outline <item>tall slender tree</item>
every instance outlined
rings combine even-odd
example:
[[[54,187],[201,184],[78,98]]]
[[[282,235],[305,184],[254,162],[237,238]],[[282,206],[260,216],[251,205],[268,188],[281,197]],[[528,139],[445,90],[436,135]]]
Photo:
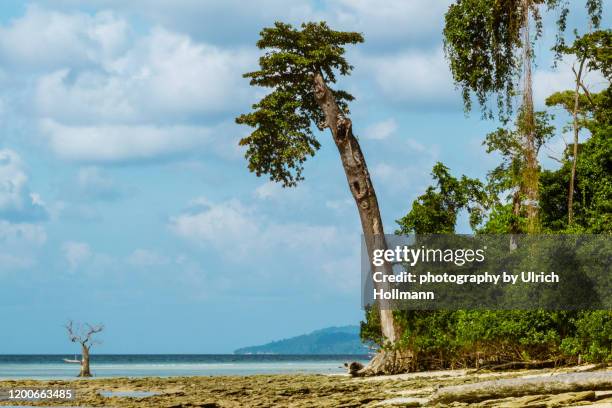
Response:
[[[517,217],[524,208],[527,217],[526,232],[535,232],[539,230],[538,211],[538,166],[535,135],[536,125],[533,104],[531,71],[534,57],[532,43],[540,37],[542,29],[541,7],[560,10],[558,22],[559,32],[555,49],[561,49],[564,43],[562,33],[565,29],[569,10],[569,2],[562,0],[458,0],[450,6],[445,18],[444,46],[454,80],[462,92],[465,109],[470,111],[474,95],[487,117],[493,117],[493,111],[488,103],[491,98],[496,100],[500,119],[507,122],[512,112],[512,100],[517,91],[522,92],[520,129],[525,165],[522,171],[521,184],[514,198],[513,211]],[[602,0],[586,0],[586,5],[593,25],[598,26],[601,18]],[[522,89],[517,89],[516,82],[522,76]]]
[[[367,249],[370,255],[376,249],[386,249],[383,225],[377,198],[360,145],[353,132],[347,104],[355,98],[346,91],[332,88],[338,75],[349,75],[353,68],[344,57],[346,45],[361,43],[363,39],[361,34],[354,32],[343,32],[330,29],[325,22],[302,24],[300,30],[286,23],[276,22],[274,27],[262,29],[257,46],[266,52],[259,60],[260,70],[244,74],[251,85],[272,88],[271,92],[254,105],[252,112],[239,116],[236,121],[254,128],[251,134],[241,140],[240,144],[247,147],[246,154],[250,170],[258,175],[267,174],[271,180],[279,182],[285,187],[295,186],[302,178],[303,163],[319,149],[320,145],[312,130],[313,123],[322,131],[328,128],[337,147],[349,187],[357,208]],[[393,346],[400,337],[400,329],[394,320],[393,313],[380,304],[378,310],[382,331],[386,345],[360,374],[389,373],[403,371],[400,353]],[[383,265],[382,272],[386,274],[393,273],[390,265]],[[383,288],[383,284],[375,283],[376,289]]]
[[[596,102],[584,82],[585,76],[592,70],[599,71],[609,82],[612,75],[609,68],[612,51],[612,30],[600,30],[577,37],[571,46],[560,46],[557,51],[564,55],[572,55],[576,60],[571,67],[574,77],[574,91],[557,92],[546,99],[547,106],[561,106],[572,116],[571,126],[573,135],[573,142],[571,146],[571,169],[568,190],[568,205],[567,218],[568,227],[574,223],[574,198],[576,187],[576,174],[579,157],[579,133],[588,118],[588,114],[597,108]]]
[[[523,141],[523,149],[525,156],[525,164],[523,172],[522,183],[521,188],[527,215],[527,232],[537,232],[539,224],[538,217],[538,166],[537,153],[535,141],[535,120],[533,100],[532,65],[533,55],[531,41],[530,19],[533,6],[534,8],[533,0],[523,0],[522,7],[522,29],[523,33],[522,44],[523,54],[522,58],[523,66],[522,70],[523,78],[522,120],[520,124],[521,134]],[[515,211],[518,217],[519,206]],[[535,7],[533,13],[538,13]]]

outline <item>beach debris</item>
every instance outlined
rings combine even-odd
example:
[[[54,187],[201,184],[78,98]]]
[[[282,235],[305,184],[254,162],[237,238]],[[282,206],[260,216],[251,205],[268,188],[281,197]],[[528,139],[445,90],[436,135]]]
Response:
[[[345,363],[344,366],[348,369],[348,373],[352,376],[356,376],[359,371],[364,368],[364,365],[361,363],[353,361],[354,362],[349,363]]]
[[[591,372],[559,374],[547,377],[501,379],[463,385],[458,385],[443,387],[437,390],[432,396],[430,403],[475,402],[510,397],[519,397],[544,394],[558,394],[583,391],[612,390],[612,370],[603,372]]]

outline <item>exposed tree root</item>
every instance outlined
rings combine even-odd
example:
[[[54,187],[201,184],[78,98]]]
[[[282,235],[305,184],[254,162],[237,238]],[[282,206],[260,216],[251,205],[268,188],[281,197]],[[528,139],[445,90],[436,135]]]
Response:
[[[400,350],[392,350],[380,349],[370,362],[366,366],[356,369],[358,366],[353,363],[349,366],[349,372],[352,376],[359,377],[383,375],[389,375],[405,373],[410,371],[412,360],[412,353]]]

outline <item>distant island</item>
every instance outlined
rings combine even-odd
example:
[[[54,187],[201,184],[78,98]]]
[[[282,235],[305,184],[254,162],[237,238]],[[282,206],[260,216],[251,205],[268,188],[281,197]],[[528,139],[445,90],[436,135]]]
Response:
[[[308,334],[301,335],[294,337],[271,342],[263,345],[240,348],[234,351],[235,354],[354,354],[361,355],[368,354],[369,350],[368,346],[361,342],[359,335],[359,327],[355,325],[349,325],[347,326],[326,328],[314,331]]]

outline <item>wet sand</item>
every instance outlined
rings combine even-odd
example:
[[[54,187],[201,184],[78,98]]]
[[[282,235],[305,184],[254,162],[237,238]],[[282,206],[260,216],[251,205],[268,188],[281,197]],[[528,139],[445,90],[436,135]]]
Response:
[[[48,401],[30,402],[0,401],[0,405],[48,406],[119,407],[161,407],[172,408],[195,407],[328,407],[429,406],[427,400],[438,387],[471,383],[494,379],[540,375],[550,375],[568,370],[527,370],[498,373],[470,373],[463,370],[454,370],[369,378],[352,378],[342,375],[270,375],[201,377],[76,379],[69,381],[48,381],[30,380],[0,381],[0,389],[27,387],[34,388],[70,388],[76,391],[76,399],[68,401]],[[550,406],[577,406],[593,404],[598,407],[612,406],[612,390],[607,393],[603,391],[534,396],[486,401],[469,406],[545,407]],[[140,392],[157,393],[156,395],[142,396],[131,394]],[[451,406],[468,406],[466,403],[452,403]],[[109,392],[118,392],[113,396],[102,396]]]

